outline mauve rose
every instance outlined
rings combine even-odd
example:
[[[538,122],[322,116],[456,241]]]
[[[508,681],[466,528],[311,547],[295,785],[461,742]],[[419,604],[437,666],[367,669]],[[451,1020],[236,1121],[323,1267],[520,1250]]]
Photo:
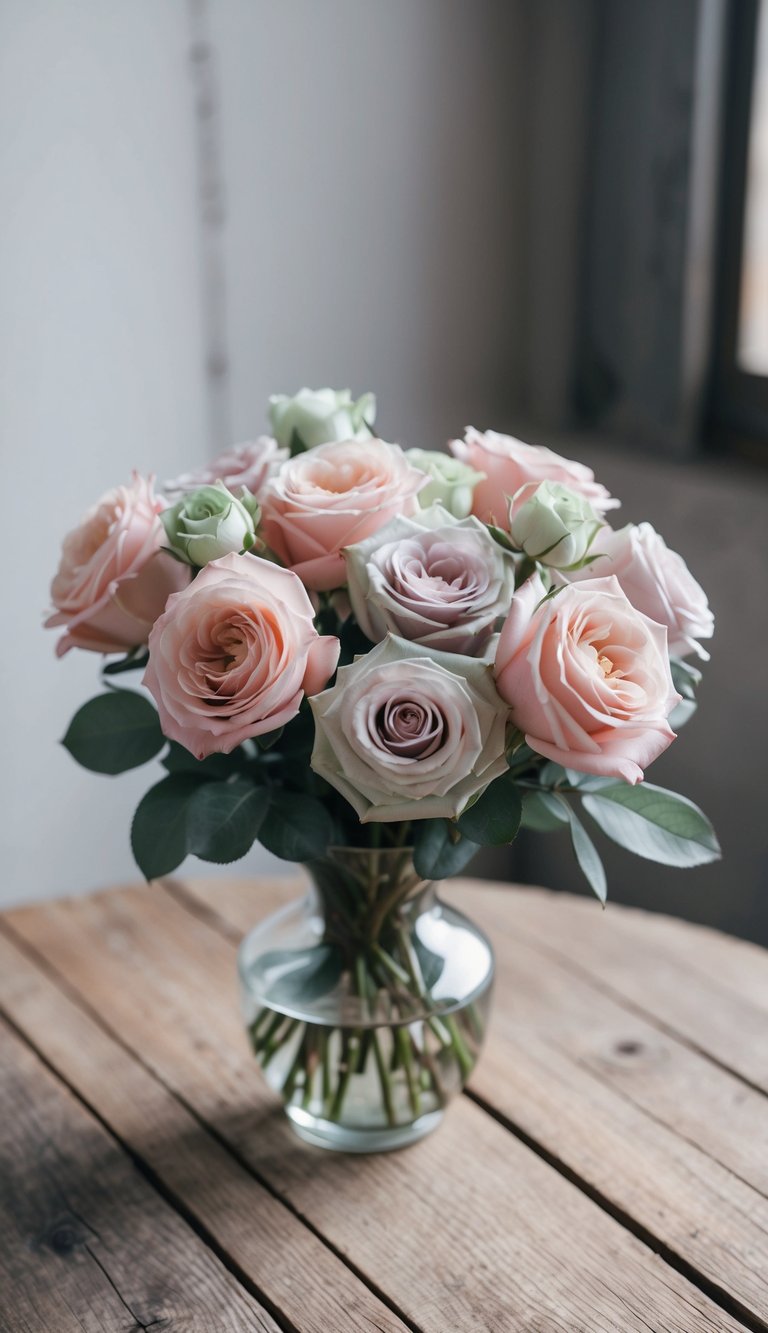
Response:
[[[642,779],[644,770],[676,738],[666,718],[679,701],[670,673],[665,627],[646,618],[632,606],[615,577],[595,578],[565,587],[542,603],[544,587],[536,574],[517,591],[497,646],[496,677],[498,691],[510,705],[512,720],[535,752],[576,771],[621,779],[633,784]]]
[[[486,527],[473,517],[457,521],[439,505],[434,505],[409,518],[396,518],[367,540],[345,549],[349,597],[360,627],[371,640],[379,641],[389,632],[429,648],[475,656],[484,651],[498,622],[507,613],[514,590],[515,562],[491,537]]]
[[[507,770],[505,739],[508,710],[494,686],[491,668],[476,659],[424,649],[390,635],[368,653],[339,670],[335,685],[309,700],[315,719],[315,744],[310,765],[351,803],[363,823],[458,816],[493,779]]]
[[[263,492],[261,536],[282,562],[298,574],[305,586],[315,591],[329,591],[343,585],[347,574],[341,549],[370,536],[396,515],[410,515],[418,508],[417,493],[427,480],[424,473],[410,465],[400,447],[374,438],[363,442],[351,440],[321,445],[285,463]]]
[[[56,610],[45,622],[47,628],[65,627],[66,632],[58,641],[56,652],[61,656],[74,646],[106,654],[125,652],[145,644],[153,624],[162,612],[169,595],[182,589],[190,581],[190,569],[161,550],[166,538],[159,516],[166,503],[153,494],[153,481],[134,473],[130,484],[108,491],[64,539],[59,567],[51,586],[51,599]]]
[[[199,760],[214,752],[228,753],[245,740],[280,728],[297,714],[304,694],[321,690],[335,669],[340,645],[335,637],[318,635],[313,624],[313,608],[297,576],[251,554],[231,554],[207,565],[188,588],[170,598],[166,609],[153,628],[149,641],[150,660],[143,681],[156,700],[164,734],[189,749]]]
[[[599,514],[621,503],[610,496],[605,487],[595,481],[592,470],[577,461],[565,459],[544,446],[531,446],[510,436],[491,431],[481,432],[469,426],[463,440],[454,440],[449,443],[450,450],[459,460],[485,475],[475,486],[472,511],[480,520],[507,528],[509,519],[508,502],[526,483],[537,483],[547,480],[559,482],[589,501]]]
[[[165,483],[163,489],[165,495],[174,501],[189,492],[220,481],[233,493],[239,494],[239,488],[244,487],[254,496],[259,497],[259,492],[288,456],[288,449],[279,447],[276,439],[261,435],[258,439],[235,446],[215,459],[209,464]]]
[[[597,535],[589,554],[602,556],[592,564],[589,571],[579,570],[564,575],[569,582],[595,576],[614,575],[632,604],[651,619],[667,627],[669,654],[682,658],[693,652],[706,661],[709,655],[698,642],[698,638],[710,638],[714,630],[714,618],[703,590],[690,572],[682,557],[668,547],[663,539],[648,522],[628,526],[616,531],[605,526]]]

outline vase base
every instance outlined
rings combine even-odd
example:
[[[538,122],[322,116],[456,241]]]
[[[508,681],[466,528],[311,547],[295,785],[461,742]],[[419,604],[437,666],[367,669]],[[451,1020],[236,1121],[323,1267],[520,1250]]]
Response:
[[[339,1152],[359,1154],[386,1152],[406,1147],[418,1141],[438,1127],[445,1115],[442,1108],[426,1113],[408,1124],[367,1129],[356,1129],[314,1116],[300,1107],[292,1106],[285,1108],[293,1131],[305,1142],[317,1147]]]

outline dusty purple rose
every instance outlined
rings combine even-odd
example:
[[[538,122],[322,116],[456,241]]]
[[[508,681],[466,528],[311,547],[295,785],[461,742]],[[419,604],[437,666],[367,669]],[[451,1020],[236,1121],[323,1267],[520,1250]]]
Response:
[[[378,646],[338,671],[336,684],[309,699],[315,718],[315,740],[311,768],[345,796],[364,823],[457,816],[498,775],[506,771],[505,736],[509,710],[495,688],[491,667],[477,659],[425,649],[389,635]]]
[[[389,632],[429,648],[475,656],[485,651],[496,624],[507,614],[514,590],[514,562],[474,516],[458,521],[439,505],[433,505],[410,518],[397,518],[371,537],[344,550],[348,576],[348,590],[352,607],[363,632],[374,641],[379,641]]]
[[[213,460],[210,464],[190,473],[183,474],[171,481],[165,483],[164,494],[173,499],[220,480],[232,493],[239,493],[238,487],[245,487],[250,493],[258,498],[259,492],[288,456],[288,450],[279,447],[276,440],[268,436],[261,436],[255,440],[237,445]]]

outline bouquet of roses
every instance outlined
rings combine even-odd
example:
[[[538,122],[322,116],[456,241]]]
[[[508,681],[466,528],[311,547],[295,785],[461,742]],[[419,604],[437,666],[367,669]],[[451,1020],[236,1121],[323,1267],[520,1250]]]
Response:
[[[619,505],[585,466],[501,434],[470,429],[444,453],[402,448],[375,437],[373,395],[304,391],[269,401],[272,434],[232,449],[199,473],[182,475],[156,496],[152,480],[139,477],[105,495],[65,540],[47,625],[65,629],[56,651],[77,647],[119,657],[102,667],[106,690],[78,711],[63,741],[75,759],[94,771],[116,774],[161,755],[166,774],[142,799],[133,822],[131,845],[148,879],[170,873],[189,853],[218,863],[241,858],[257,838],[276,856],[306,863],[333,846],[412,845],[417,872],[432,880],[461,871],[480,846],[511,843],[521,823],[538,831],[568,827],[577,860],[598,897],[606,897],[602,865],[576,805],[612,839],[651,860],[689,866],[715,859],[718,846],[708,821],[688,799],[642,782],[645,768],[674,740],[674,729],[692,712],[699,671],[686,659],[707,656],[699,641],[712,635],[713,619],[704,594],[681,559],[647,523],[613,529],[604,516]],[[137,669],[157,708],[142,693],[117,687],[117,675]]]
[[[304,917],[281,914],[244,941],[240,964],[247,1022],[255,1052],[299,1132],[315,1142],[362,1149],[393,1146],[424,1134],[471,1072],[482,1039],[493,972],[491,948],[460,914],[431,898],[429,883],[461,871],[482,846],[511,844],[520,828],[568,831],[577,860],[595,894],[605,901],[606,875],[581,813],[615,842],[661,863],[691,867],[718,856],[717,840],[705,816],[688,799],[643,782],[645,768],[667,748],[695,706],[696,666],[714,626],[704,592],[650,524],[611,528],[604,517],[619,504],[584,466],[501,434],[470,429],[445,454],[389,444],[374,435],[374,397],[304,390],[270,400],[271,435],[233,449],[203,471],[166,484],[162,497],[140,476],[104,496],[65,540],[48,625],[65,629],[57,652],[79,647],[117,658],[102,666],[105,689],[76,713],[63,742],[75,759],[92,770],[115,775],[159,756],[166,772],[138,804],[131,835],[135,858],[148,880],[168,874],[190,854],[218,863],[236,861],[258,840],[276,856],[306,864],[318,892]],[[139,670],[148,694],[121,687],[122,673]]]

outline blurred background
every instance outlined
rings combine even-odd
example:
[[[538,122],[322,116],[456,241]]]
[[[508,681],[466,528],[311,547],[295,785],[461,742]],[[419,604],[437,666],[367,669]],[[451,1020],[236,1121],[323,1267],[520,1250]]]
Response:
[[[106,780],[79,769],[57,743],[77,707],[97,689],[97,659],[75,651],[56,664],[53,635],[39,628],[62,536],[101,492],[137,468],[169,477],[264,429],[268,393],[322,385],[377,391],[381,434],[406,446],[439,447],[468,424],[505,431],[587,461],[624,504],[623,521],[649,519],[686,558],[715,608],[716,632],[695,718],[653,770],[652,780],[689,794],[714,819],[723,843],[723,864],[692,871],[666,870],[602,845],[613,898],[703,921],[768,943],[768,836],[764,802],[768,725],[768,8],[748,0],[279,0],[4,0],[0,8],[0,407],[3,454],[4,623],[3,902],[55,895],[136,879],[127,830],[149,770]],[[528,834],[487,872],[582,891],[564,836]],[[233,871],[287,867],[256,851]]]

